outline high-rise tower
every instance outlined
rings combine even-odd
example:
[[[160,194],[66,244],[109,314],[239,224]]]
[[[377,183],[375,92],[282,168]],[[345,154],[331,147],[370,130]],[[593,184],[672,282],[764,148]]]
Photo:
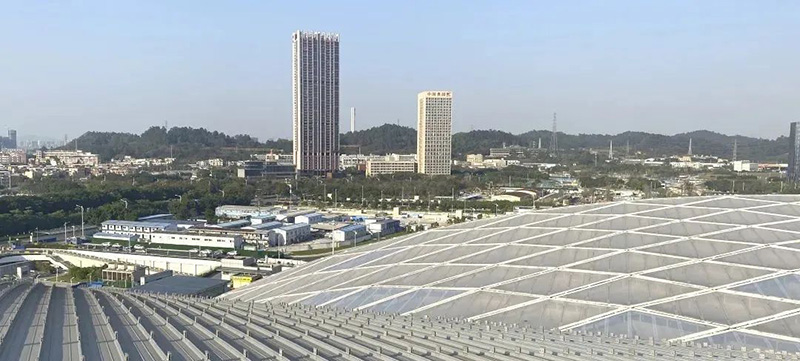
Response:
[[[355,107],[351,107],[350,110],[350,132],[355,132],[356,124],[356,109]]]
[[[800,126],[800,122],[792,122],[790,125],[790,136],[789,136],[791,147],[789,150],[789,159],[787,176],[789,181],[793,183],[800,183],[800,132],[798,132]]]
[[[418,109],[417,144],[418,172],[431,175],[450,175],[452,162],[451,156],[452,126],[452,91],[426,91],[418,94]]]
[[[292,36],[292,81],[293,103],[293,154],[296,171],[306,173],[323,173],[335,171],[338,167],[339,149],[339,34],[296,31]]]

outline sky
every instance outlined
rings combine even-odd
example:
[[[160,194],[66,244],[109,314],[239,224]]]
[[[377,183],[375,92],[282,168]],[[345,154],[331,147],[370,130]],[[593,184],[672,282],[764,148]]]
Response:
[[[553,113],[557,111],[559,130],[570,133],[617,133],[629,130],[671,134],[703,129],[725,133],[772,138],[788,133],[788,122],[800,120],[800,45],[800,1],[677,0],[673,1],[443,1],[278,1],[212,0],[24,1],[0,0],[0,127],[18,129],[20,136],[76,137],[87,130],[141,132],[154,125],[203,127],[234,134],[249,134],[263,140],[291,136],[291,33],[297,29],[340,33],[340,129],[349,130],[349,107],[357,107],[357,130],[392,122],[416,127],[416,93],[426,90],[451,90],[454,95],[454,131],[497,129],[515,133],[551,127]]]

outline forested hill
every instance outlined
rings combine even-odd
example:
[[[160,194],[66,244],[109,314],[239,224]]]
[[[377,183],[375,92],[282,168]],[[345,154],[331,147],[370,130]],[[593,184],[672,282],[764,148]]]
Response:
[[[167,130],[162,127],[152,127],[140,135],[126,133],[88,132],[77,139],[79,148],[99,154],[104,161],[128,155],[135,157],[165,157],[170,155],[170,147],[175,157],[185,160],[196,160],[217,157],[232,159],[256,152],[291,152],[291,141],[284,139],[261,142],[247,135],[231,136],[201,128],[174,127]],[[613,140],[615,151],[624,154],[629,143],[631,154],[641,152],[649,156],[684,154],[688,151],[689,139],[693,141],[693,153],[731,158],[735,139],[738,145],[738,158],[759,161],[777,161],[786,162],[790,141],[784,136],[772,140],[740,136],[733,136],[702,130],[688,133],[665,135],[640,132],[627,132],[614,135],[590,134],[558,134],[559,149],[608,149],[609,142]],[[416,129],[390,124],[384,125],[360,131],[344,133],[340,139],[343,153],[350,154],[360,152],[365,154],[412,153],[416,152]],[[460,158],[469,153],[488,153],[489,148],[506,145],[537,146],[540,138],[543,148],[549,148],[551,131],[535,130],[520,134],[516,134],[495,130],[477,130],[468,132],[454,133],[453,138],[453,155]],[[67,148],[75,147],[71,141]]]
[[[278,152],[291,152],[291,140],[281,140],[262,142],[248,135],[240,135],[230,136],[220,132],[207,130],[203,128],[173,127],[168,130],[163,127],[152,127],[140,135],[128,133],[106,132],[87,132],[63,148],[70,149],[75,147],[76,140],[78,148],[98,154],[104,162],[114,158],[121,158],[127,155],[137,158],[152,157],[167,157],[171,154],[177,158],[185,160],[197,160],[217,157],[228,158],[238,158],[235,153],[242,153],[267,152],[271,150]]]

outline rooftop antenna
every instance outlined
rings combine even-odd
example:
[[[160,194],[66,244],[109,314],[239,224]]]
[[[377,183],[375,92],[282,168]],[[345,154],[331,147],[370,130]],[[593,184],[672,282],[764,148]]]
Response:
[[[551,136],[551,145],[550,143],[551,152],[553,155],[557,155],[558,150],[557,129],[557,115],[555,112],[553,115],[552,131]]]
[[[692,156],[691,155],[693,154],[692,149],[692,138],[689,139],[688,155]]]
[[[738,147],[737,140],[738,139],[734,138],[733,151],[732,157],[732,161],[737,161],[737,157]]]

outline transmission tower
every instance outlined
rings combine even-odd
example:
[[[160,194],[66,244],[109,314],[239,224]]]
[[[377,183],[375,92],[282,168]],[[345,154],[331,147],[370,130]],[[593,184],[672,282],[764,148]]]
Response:
[[[557,125],[557,115],[558,114],[554,113],[553,118],[552,132],[551,136],[551,140],[550,144],[551,152],[553,155],[557,155],[558,151]]]

